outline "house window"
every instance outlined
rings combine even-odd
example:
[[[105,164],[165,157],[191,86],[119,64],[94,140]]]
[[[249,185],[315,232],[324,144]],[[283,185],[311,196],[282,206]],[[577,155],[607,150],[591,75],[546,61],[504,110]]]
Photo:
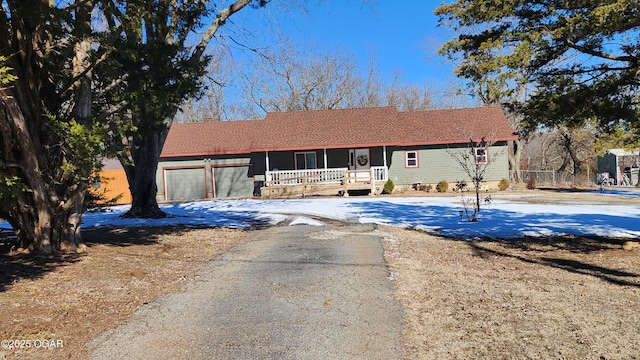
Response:
[[[300,153],[295,153],[295,157],[296,167],[297,170],[312,169],[316,169],[317,167],[316,156],[316,152],[298,152]]]
[[[411,168],[412,167],[418,167],[418,152],[416,151],[406,151],[405,154],[405,167]]]
[[[475,159],[475,163],[478,164],[488,164],[488,149],[484,147],[479,147],[481,148],[474,148]]]

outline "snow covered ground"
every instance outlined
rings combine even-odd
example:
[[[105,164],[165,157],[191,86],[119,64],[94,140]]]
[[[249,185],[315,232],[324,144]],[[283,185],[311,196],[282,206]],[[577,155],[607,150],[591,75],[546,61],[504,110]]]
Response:
[[[84,228],[103,226],[153,226],[168,225],[215,226],[237,228],[251,228],[288,221],[292,224],[302,223],[316,225],[322,224],[323,218],[354,222],[383,224],[411,228],[415,228],[442,235],[468,238],[479,237],[490,237],[509,238],[524,236],[538,236],[571,234],[634,238],[640,237],[640,191],[628,190],[605,190],[608,195],[638,197],[638,203],[619,205],[572,205],[526,204],[511,202],[508,196],[502,196],[483,208],[478,222],[472,223],[461,220],[460,212],[463,208],[458,197],[368,197],[267,200],[246,199],[240,200],[214,200],[162,205],[163,210],[169,214],[168,218],[155,220],[141,219],[123,219],[119,217],[129,206],[110,207],[107,212],[88,212],[84,219]]]

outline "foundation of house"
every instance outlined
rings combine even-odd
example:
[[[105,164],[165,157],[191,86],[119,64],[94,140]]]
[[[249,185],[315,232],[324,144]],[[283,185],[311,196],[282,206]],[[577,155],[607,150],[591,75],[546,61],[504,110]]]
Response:
[[[313,196],[347,196],[351,192],[357,192],[366,193],[370,195],[378,195],[382,190],[382,184],[376,184],[372,187],[372,183],[360,182],[343,184],[317,184],[313,183],[307,184],[272,186],[261,188],[261,198],[295,198]]]

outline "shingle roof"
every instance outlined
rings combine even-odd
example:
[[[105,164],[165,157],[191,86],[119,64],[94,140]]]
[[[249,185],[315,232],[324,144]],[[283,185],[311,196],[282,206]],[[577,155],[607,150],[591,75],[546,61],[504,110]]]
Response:
[[[402,141],[406,143],[426,144],[466,143],[471,138],[478,140],[484,137],[488,140],[498,141],[513,140],[517,139],[513,128],[500,108],[493,106],[486,107],[455,109],[437,110],[414,112],[398,113],[400,121],[404,126],[405,133],[401,134]]]
[[[268,113],[264,120],[254,120],[173,124],[167,137],[161,157],[247,153],[260,151],[297,150],[328,148],[363,147],[389,145],[429,145],[459,143],[467,142],[471,136],[475,139],[485,138],[500,141],[516,139],[513,129],[502,111],[499,107],[486,107],[408,112],[399,112],[393,107],[376,107],[370,108],[285,112]]]
[[[274,150],[292,147],[297,148],[311,148],[326,147],[331,148],[375,144],[381,144],[393,138],[393,130],[394,124],[397,120],[397,111],[392,107],[379,107],[375,108],[344,109],[340,110],[304,111],[268,113],[265,118],[265,124],[268,131],[258,142],[261,148]]]
[[[243,121],[208,122],[188,123],[180,123],[172,125],[165,141],[161,156],[185,156],[194,155],[217,154],[247,153],[252,151],[254,140],[257,137],[264,122],[263,120],[247,120]]]

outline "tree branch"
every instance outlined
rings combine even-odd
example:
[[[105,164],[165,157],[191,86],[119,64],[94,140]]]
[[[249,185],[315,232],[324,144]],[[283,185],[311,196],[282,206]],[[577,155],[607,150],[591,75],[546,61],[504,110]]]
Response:
[[[227,20],[231,16],[252,2],[252,0],[237,0],[236,2],[220,11],[213,20],[212,22],[203,34],[195,48],[191,56],[191,62],[197,62],[201,61],[208,45],[219,29]]]
[[[114,89],[128,79],[128,78],[130,74],[122,74],[124,75],[119,78],[115,79],[108,85],[104,88],[99,91],[96,95],[96,97],[100,97]]]
[[[637,63],[638,59],[637,57],[629,56],[625,56],[615,55],[591,49],[577,44],[569,39],[565,39],[564,42],[566,45],[573,49],[586,54],[601,58],[614,61],[622,61],[626,62]]]
[[[74,84],[91,71],[98,65],[104,61],[108,59],[109,56],[112,52],[112,50],[106,50],[99,59],[95,60],[97,61],[91,65],[86,67],[82,72],[77,75],[72,77],[67,84],[66,84],[61,88],[63,89],[60,94],[61,98],[66,100],[71,96],[75,89]]]
[[[172,44],[176,35],[176,31],[178,26],[179,16],[176,14],[179,10],[177,0],[166,0],[162,3],[167,7],[167,13],[173,9],[173,15],[170,20],[169,29],[166,34],[165,39],[165,43]],[[190,3],[187,0],[185,3],[186,4]]]
[[[112,106],[105,111],[95,117],[100,121],[104,120],[110,116],[120,111],[125,108],[128,104],[128,102],[124,100],[117,104],[113,106]]]
[[[105,3],[105,7],[111,10],[111,15],[114,17],[108,16],[107,15],[107,20],[109,24],[110,27],[114,27],[116,23],[113,20],[113,18],[117,19],[119,23],[123,22],[124,15],[117,6],[112,0],[105,0],[104,3]]]

